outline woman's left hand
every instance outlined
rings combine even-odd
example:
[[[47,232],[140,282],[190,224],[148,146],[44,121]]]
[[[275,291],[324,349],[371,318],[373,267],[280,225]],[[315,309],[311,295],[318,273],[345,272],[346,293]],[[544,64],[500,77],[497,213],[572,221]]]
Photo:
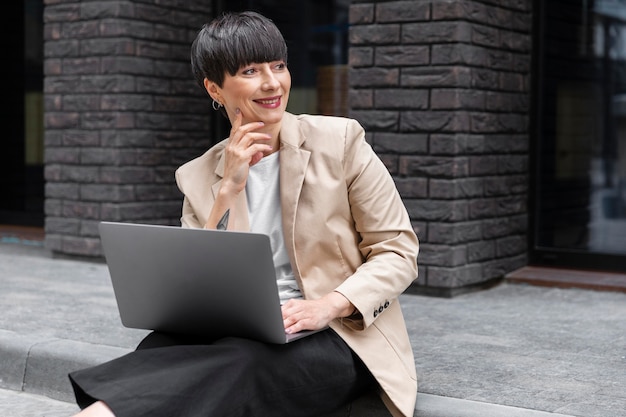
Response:
[[[318,330],[327,326],[333,319],[341,317],[346,317],[352,314],[354,310],[353,304],[340,293],[334,291],[319,299],[315,300],[303,300],[293,299],[286,302],[281,308],[285,329],[287,333],[296,333],[303,330]]]

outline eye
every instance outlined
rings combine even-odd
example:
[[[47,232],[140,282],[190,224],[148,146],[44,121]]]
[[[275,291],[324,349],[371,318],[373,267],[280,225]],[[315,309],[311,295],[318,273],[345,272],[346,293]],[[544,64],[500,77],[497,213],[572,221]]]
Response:
[[[246,68],[241,71],[242,74],[245,75],[253,75],[255,72],[256,71],[255,68],[251,67],[250,68]]]
[[[287,67],[286,63],[281,61],[281,62],[276,63],[275,68],[275,69],[280,70],[286,69]]]

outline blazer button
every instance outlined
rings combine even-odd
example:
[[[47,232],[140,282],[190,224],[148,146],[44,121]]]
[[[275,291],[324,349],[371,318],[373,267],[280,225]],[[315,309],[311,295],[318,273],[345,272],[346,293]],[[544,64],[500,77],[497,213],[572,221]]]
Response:
[[[382,313],[384,309],[382,305],[381,305],[378,310],[379,313]]]
[[[378,314],[378,310],[374,310],[373,315],[375,318],[376,318]]]
[[[389,302],[387,299],[384,304],[384,308],[388,308],[390,303]]]

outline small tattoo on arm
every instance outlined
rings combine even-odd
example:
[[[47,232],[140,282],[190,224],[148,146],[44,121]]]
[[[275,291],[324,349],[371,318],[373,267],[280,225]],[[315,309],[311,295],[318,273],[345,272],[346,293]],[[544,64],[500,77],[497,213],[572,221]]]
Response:
[[[216,226],[216,229],[219,230],[225,230],[227,229],[229,217],[230,209],[227,209],[223,216],[221,218],[218,222]]]

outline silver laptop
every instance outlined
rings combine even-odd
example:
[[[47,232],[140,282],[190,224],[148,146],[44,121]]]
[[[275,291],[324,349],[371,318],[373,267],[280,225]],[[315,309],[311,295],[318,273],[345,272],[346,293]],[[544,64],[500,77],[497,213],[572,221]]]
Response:
[[[122,323],[125,327],[204,336],[211,338],[234,336],[249,338],[271,343],[284,344],[316,332],[309,331],[288,335],[284,329],[269,237],[262,234],[215,230],[194,229],[166,226],[110,222],[100,222],[99,227],[101,240]]]

